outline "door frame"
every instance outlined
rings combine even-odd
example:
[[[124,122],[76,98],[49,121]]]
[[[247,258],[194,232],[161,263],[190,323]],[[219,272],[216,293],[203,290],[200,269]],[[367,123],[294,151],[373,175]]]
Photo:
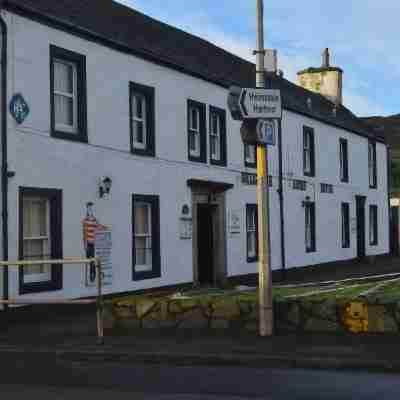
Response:
[[[205,204],[214,206],[213,219],[213,259],[214,281],[214,285],[223,286],[226,284],[227,274],[227,268],[226,255],[227,251],[226,234],[226,206],[225,193],[214,193],[204,188],[198,189],[192,188],[192,209],[193,229],[192,233],[193,275],[193,281],[195,286],[199,285],[198,240],[198,225],[197,221],[198,215],[198,205]]]
[[[366,248],[367,244],[366,237],[366,201],[367,197],[362,195],[356,195],[356,215],[357,237],[357,259],[363,259],[366,255]]]

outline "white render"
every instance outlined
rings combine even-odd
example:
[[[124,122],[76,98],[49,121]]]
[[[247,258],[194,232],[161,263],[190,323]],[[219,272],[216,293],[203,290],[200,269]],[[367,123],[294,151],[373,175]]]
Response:
[[[186,107],[189,99],[226,109],[228,91],[222,87],[80,38],[4,11],[2,15],[8,26],[8,102],[15,93],[22,93],[30,107],[30,115],[22,125],[17,125],[9,113],[8,123],[9,170],[17,172],[9,181],[9,260],[18,259],[18,189],[23,186],[58,189],[63,189],[63,256],[84,256],[81,221],[84,217],[86,201],[94,201],[96,216],[101,223],[113,225],[113,285],[105,293],[116,293],[189,282],[193,281],[192,241],[179,238],[179,222],[182,206],[191,203],[191,190],[186,183],[188,179],[200,179],[234,184],[234,188],[226,192],[226,211],[242,210],[241,234],[226,234],[228,276],[257,273],[257,263],[246,263],[245,203],[256,203],[255,187],[241,184],[241,172],[256,172],[244,167],[243,146],[239,131],[241,122],[233,121],[227,111],[227,167],[219,167],[188,161]],[[355,195],[366,195],[366,255],[388,253],[389,244],[386,146],[377,142],[378,190],[369,189],[368,172],[368,139],[286,110],[282,113],[286,259],[287,268],[351,259],[356,257],[356,233],[351,233],[351,249],[341,249],[340,205],[343,200],[351,203],[351,218],[355,218]],[[49,48],[50,44],[86,55],[87,83],[87,101],[88,145],[50,137],[50,93]],[[161,278],[139,281],[132,281],[132,194],[152,194],[160,196],[161,232]],[[156,157],[141,157],[130,154],[129,133],[129,81],[155,87]],[[278,147],[269,150],[273,187],[270,192],[272,266],[275,271],[281,268],[281,254],[278,185]],[[62,297],[75,298],[93,295],[96,289],[84,287],[83,267],[63,266],[63,290],[25,296],[47,298]],[[315,129],[316,178],[303,177],[302,154],[303,124]],[[307,195],[316,202],[316,253],[305,252],[304,211],[301,203]],[[379,212],[379,246],[368,246],[368,204],[377,204]],[[344,184],[339,182],[339,141],[340,137],[348,139],[350,183]],[[112,178],[111,195],[103,199],[98,198],[98,180],[105,175]],[[9,270],[9,298],[19,298],[18,276],[16,270]],[[292,178],[309,181],[307,192],[292,190]],[[320,183],[334,184],[334,194],[320,194]],[[0,296],[2,288],[0,274]]]

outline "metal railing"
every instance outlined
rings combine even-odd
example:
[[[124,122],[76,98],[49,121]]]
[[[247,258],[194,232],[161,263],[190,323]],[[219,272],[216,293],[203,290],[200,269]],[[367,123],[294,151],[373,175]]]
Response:
[[[39,260],[31,261],[27,260],[15,261],[0,261],[0,267],[15,267],[19,268],[28,266],[41,265],[83,265],[81,264],[87,265],[94,264],[96,268],[96,280],[97,294],[95,299],[79,299],[75,300],[63,299],[27,299],[23,298],[19,299],[1,299],[0,304],[7,305],[31,305],[46,304],[51,305],[72,304],[81,305],[96,304],[97,334],[97,344],[104,344],[103,306],[102,283],[101,261],[97,258],[79,258],[69,257],[64,259],[52,260]]]

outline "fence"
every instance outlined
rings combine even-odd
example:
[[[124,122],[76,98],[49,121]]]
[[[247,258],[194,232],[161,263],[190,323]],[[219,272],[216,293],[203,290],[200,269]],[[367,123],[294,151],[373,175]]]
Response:
[[[98,258],[75,258],[71,257],[60,260],[44,260],[30,261],[26,260],[18,261],[4,261],[0,262],[0,267],[15,267],[19,268],[27,266],[42,265],[83,265],[88,265],[94,263],[96,270],[96,280],[97,294],[95,299],[80,299],[76,300],[60,299],[16,299],[0,300],[0,304],[13,305],[28,305],[47,304],[51,305],[72,304],[81,305],[86,304],[96,304],[97,334],[97,344],[104,344],[103,309],[102,280],[101,263]]]

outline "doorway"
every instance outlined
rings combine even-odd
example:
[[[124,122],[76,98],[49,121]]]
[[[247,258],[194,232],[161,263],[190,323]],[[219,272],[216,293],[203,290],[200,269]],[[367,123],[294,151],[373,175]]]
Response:
[[[365,223],[366,215],[365,210],[366,196],[356,196],[356,209],[357,231],[357,257],[360,259],[364,258],[366,254],[366,240]]]
[[[197,209],[198,244],[198,281],[201,286],[214,286],[216,282],[215,281],[216,274],[215,273],[215,266],[214,255],[215,251],[214,244],[214,217],[217,206],[206,204],[198,204]]]

